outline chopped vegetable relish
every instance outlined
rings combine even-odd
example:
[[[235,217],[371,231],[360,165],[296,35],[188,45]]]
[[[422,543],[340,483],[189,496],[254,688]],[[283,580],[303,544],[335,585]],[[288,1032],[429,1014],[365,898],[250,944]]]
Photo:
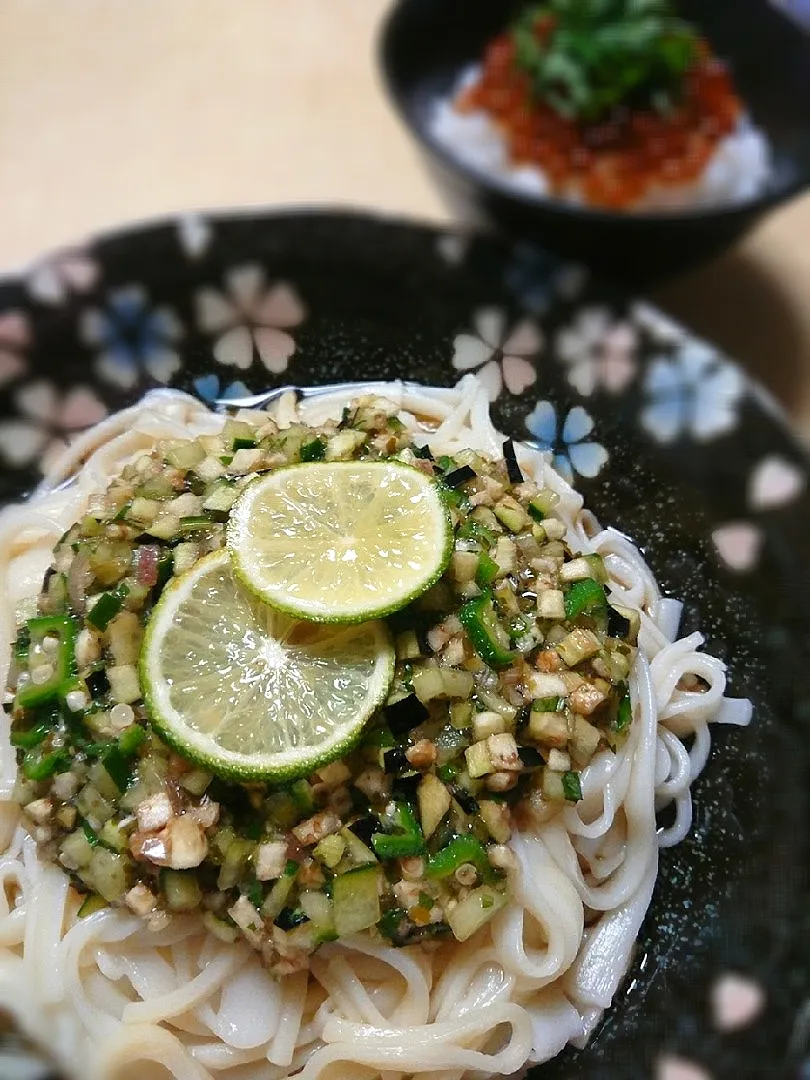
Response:
[[[282,430],[266,415],[227,420],[221,435],[163,442],[131,463],[58,543],[38,601],[38,614],[17,632],[8,698],[20,770],[16,794],[42,852],[66,869],[83,898],[82,915],[109,904],[123,905],[159,928],[173,912],[199,912],[208,928],[224,940],[248,939],[276,975],[302,969],[319,943],[364,930],[400,946],[446,935],[465,941],[506,903],[515,859],[508,845],[513,828],[546,820],[581,798],[580,772],[599,749],[619,747],[632,723],[628,684],[638,626],[637,614],[608,603],[602,559],[569,551],[555,493],[523,478],[510,442],[497,462],[468,451],[434,460],[428,448],[412,442],[390,403],[366,397],[345,410],[341,420],[314,429],[299,423]],[[144,708],[137,666],[144,625],[165,584],[224,543],[224,526],[236,496],[253,475],[303,460],[380,459],[394,456],[436,477],[452,513],[456,543],[448,570],[434,588],[387,619],[396,644],[397,672],[387,701],[350,754],[283,788],[227,782],[195,766],[158,740]]]

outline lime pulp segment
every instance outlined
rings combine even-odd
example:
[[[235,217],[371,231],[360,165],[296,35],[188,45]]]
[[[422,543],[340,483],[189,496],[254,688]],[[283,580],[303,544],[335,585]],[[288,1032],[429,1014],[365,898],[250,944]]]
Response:
[[[234,577],[227,553],[221,550],[200,560],[191,570],[168,585],[150,619],[140,659],[140,673],[147,707],[155,727],[179,752],[219,774],[242,779],[288,780],[308,773],[347,752],[374,711],[384,702],[393,677],[394,655],[387,629],[381,622],[336,627],[295,620],[261,603],[241,588]]]

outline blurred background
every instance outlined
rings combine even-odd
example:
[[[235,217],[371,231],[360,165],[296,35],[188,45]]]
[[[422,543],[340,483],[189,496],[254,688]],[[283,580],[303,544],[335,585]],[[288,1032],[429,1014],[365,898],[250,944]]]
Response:
[[[186,209],[301,204],[355,205],[437,222],[451,217],[422,167],[416,148],[386,99],[378,72],[375,41],[388,5],[382,0],[136,0],[3,0],[0,13],[0,269],[15,269],[54,247],[127,222]],[[775,212],[740,246],[714,262],[655,291],[655,299],[697,331],[718,342],[764,382],[786,406],[797,427],[810,439],[810,195]],[[779,4],[810,20],[808,0]]]

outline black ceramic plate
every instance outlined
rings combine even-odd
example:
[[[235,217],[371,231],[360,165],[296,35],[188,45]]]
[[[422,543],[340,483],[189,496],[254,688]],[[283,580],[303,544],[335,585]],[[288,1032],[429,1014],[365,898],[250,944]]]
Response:
[[[569,1051],[533,1075],[600,1080],[798,1076],[805,1047],[798,1010],[810,994],[807,821],[808,741],[810,737],[810,464],[769,399],[731,362],[651,310],[587,281],[582,272],[528,248],[359,215],[304,213],[173,221],[104,239],[40,263],[27,275],[0,284],[0,500],[14,499],[37,482],[37,465],[83,425],[161,385],[179,386],[208,400],[279,385],[401,377],[449,386],[466,370],[478,370],[490,388],[496,421],[509,434],[549,447],[601,519],[622,529],[641,545],[666,592],[685,599],[684,631],[702,627],[711,650],[729,661],[734,692],[753,696],[757,711],[752,728],[716,731],[711,762],[695,787],[695,827],[683,845],[662,853],[660,877],[631,973],[586,1051]]]

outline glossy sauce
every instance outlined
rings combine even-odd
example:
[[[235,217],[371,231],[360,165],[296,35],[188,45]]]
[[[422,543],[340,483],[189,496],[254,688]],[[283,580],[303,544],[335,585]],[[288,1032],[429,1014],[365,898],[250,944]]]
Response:
[[[580,195],[589,205],[609,209],[626,209],[643,199],[652,189],[693,183],[700,177],[721,140],[734,131],[743,108],[725,64],[713,57],[706,42],[701,42],[698,64],[686,74],[681,102],[667,115],[651,110],[617,109],[611,119],[587,126],[560,116],[552,107],[532,98],[529,77],[515,65],[515,46],[507,33],[488,45],[478,81],[459,95],[455,105],[460,112],[486,111],[498,127],[507,144],[508,159],[513,166],[535,166],[544,170],[552,193],[561,196]]]

